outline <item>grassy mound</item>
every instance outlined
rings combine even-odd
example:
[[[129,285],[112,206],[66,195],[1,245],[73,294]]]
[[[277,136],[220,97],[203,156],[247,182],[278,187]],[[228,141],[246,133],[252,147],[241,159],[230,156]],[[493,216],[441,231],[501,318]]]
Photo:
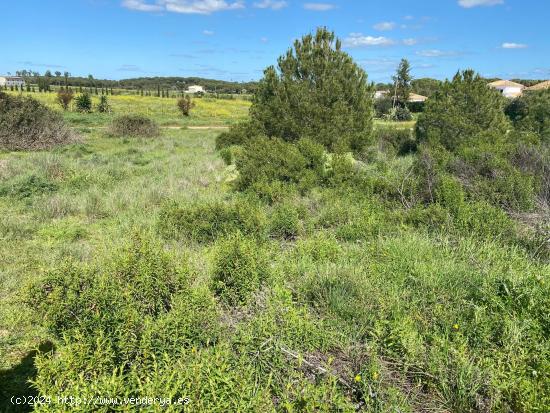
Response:
[[[122,137],[130,136],[131,137],[156,137],[160,135],[160,130],[156,122],[144,116],[138,115],[124,115],[113,120],[113,121],[109,129],[109,134],[113,136]]]
[[[78,139],[74,132],[66,126],[61,116],[33,98],[13,96],[0,92],[0,149],[12,151],[49,149],[53,147],[74,142]]]

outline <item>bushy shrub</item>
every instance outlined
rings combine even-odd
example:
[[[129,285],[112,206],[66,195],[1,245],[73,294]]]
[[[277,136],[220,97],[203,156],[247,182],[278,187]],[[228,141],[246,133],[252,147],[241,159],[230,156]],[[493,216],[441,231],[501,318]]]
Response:
[[[121,137],[156,137],[160,135],[160,130],[156,122],[142,115],[125,115],[114,119],[109,128],[109,133],[114,136]]]
[[[161,210],[158,222],[158,229],[164,238],[188,239],[199,242],[213,242],[217,237],[222,236],[238,231],[244,234],[259,238],[264,238],[267,220],[265,213],[257,203],[245,199],[232,202],[204,202],[181,206],[174,203],[168,203]]]
[[[451,82],[447,81],[442,86],[426,103],[425,111],[420,115],[416,127],[416,136],[419,141],[427,141],[434,145],[442,145],[447,149],[453,151],[461,147],[475,144],[493,139],[504,139],[506,135],[509,124],[503,111],[504,107],[504,98],[494,89],[487,87],[486,81],[472,71],[468,70],[461,73],[457,73]]]
[[[129,245],[102,268],[89,268],[73,263],[68,263],[50,272],[29,290],[27,300],[44,321],[44,325],[58,338],[94,343],[99,334],[108,340],[116,361],[122,365],[136,357],[140,350],[139,341],[144,328],[144,320],[155,319],[170,311],[174,295],[184,291],[187,284],[187,274],[186,270],[176,266],[171,257],[153,240],[136,235],[134,239]]]
[[[281,203],[283,204],[276,205],[270,217],[269,228],[270,236],[289,240],[296,238],[302,230],[299,212],[297,208],[290,203]]]
[[[227,303],[233,305],[245,304],[251,298],[251,294],[267,279],[268,273],[268,262],[265,253],[259,245],[256,240],[246,237],[239,232],[237,232],[220,241],[216,246],[216,250],[213,267],[212,284],[213,291]]]
[[[75,98],[75,106],[77,111],[80,112],[84,113],[88,113],[92,112],[92,101],[91,96],[87,93],[82,93]]]
[[[522,106],[520,113],[515,113],[514,123],[518,129],[536,132],[540,137],[543,142],[550,143],[550,89],[545,90],[530,92],[521,98]]]
[[[253,137],[264,135],[261,129],[261,126],[251,121],[245,121],[233,125],[229,130],[222,133],[216,137],[216,150],[220,150],[227,147],[235,145],[243,145],[249,141]]]
[[[299,144],[288,143],[278,138],[263,138],[254,138],[244,146],[242,155],[236,162],[239,175],[237,185],[239,189],[244,190],[258,183],[267,184],[276,181],[280,181],[284,183],[295,184],[302,189],[309,189],[322,178],[319,173],[324,167],[324,157],[320,146],[309,141]]]
[[[73,91],[69,89],[62,89],[64,88],[58,90],[57,97],[57,101],[65,111],[69,109],[69,106],[74,97]]]
[[[386,95],[374,100],[374,105],[375,113],[376,117],[380,119],[385,117],[390,114],[393,107],[393,98]]]
[[[341,42],[325,28],[319,28],[314,35],[307,35],[295,42],[294,47],[278,59],[278,70],[273,67],[267,68],[256,92],[250,112],[251,118],[262,126],[263,131],[267,136],[280,138],[286,141],[296,141],[302,138],[309,138],[319,143],[329,150],[359,151],[370,142],[373,112],[373,93],[367,82],[367,75],[341,48]]]
[[[375,129],[374,135],[376,140],[383,150],[393,153],[400,155],[406,155],[417,151],[417,144],[413,137],[410,129],[386,127],[380,127]]]
[[[412,115],[408,108],[405,106],[397,106],[390,111],[388,116],[390,120],[398,122],[407,121],[411,121],[412,119]]]
[[[455,226],[466,235],[470,235],[474,234],[479,237],[488,238],[498,238],[506,240],[513,239],[515,232],[515,225],[512,219],[509,218],[504,211],[485,202],[475,202],[465,204],[460,210],[455,219]]]
[[[242,147],[237,145],[233,145],[235,146],[225,147],[219,151],[220,156],[226,165],[231,165],[235,163],[237,158],[242,155]]]
[[[27,97],[13,96],[0,92],[0,149],[7,150],[38,150],[49,149],[58,146],[73,143],[78,140],[77,135],[69,128],[65,124],[61,116],[34,99]]]
[[[182,116],[188,117],[190,114],[191,110],[194,106],[194,104],[191,99],[189,95],[185,95],[184,97],[179,98],[177,102],[177,106]]]

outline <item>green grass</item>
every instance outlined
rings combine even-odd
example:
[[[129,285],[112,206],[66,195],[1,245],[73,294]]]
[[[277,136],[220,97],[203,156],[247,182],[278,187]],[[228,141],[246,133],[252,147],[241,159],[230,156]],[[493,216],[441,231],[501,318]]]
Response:
[[[228,124],[246,116],[247,102],[197,100],[197,107],[189,120],[178,118],[173,98],[111,97],[115,115],[66,113],[67,120],[83,129],[83,142],[48,152],[0,153],[0,397],[0,411],[12,409],[5,396],[23,394],[128,396],[182,395],[190,398],[190,411],[328,411],[409,412],[425,410],[461,412],[471,411],[544,412],[550,402],[549,381],[548,308],[550,265],[531,256],[525,249],[507,240],[473,234],[459,228],[436,230],[407,218],[412,212],[372,191],[356,188],[323,188],[302,196],[285,192],[283,201],[270,206],[233,190],[227,178],[233,173],[214,150],[215,131],[164,128],[160,138],[110,138],[100,129],[111,117],[134,109],[168,126]],[[367,166],[373,187],[389,191],[400,185],[415,156],[395,157],[380,154]],[[140,314],[142,301],[155,300],[161,285],[155,286],[158,257],[155,247],[167,252],[166,266],[184,269],[185,279],[163,303],[170,309]],[[44,283],[50,288],[54,285],[89,285],[81,295],[70,295],[70,302],[52,296],[29,305],[29,286]],[[64,340],[49,322],[59,316],[68,323],[73,314],[64,310],[66,303],[80,311]],[[139,246],[127,247],[136,232],[154,239],[152,252]],[[132,294],[143,294],[137,310],[116,277],[132,284]],[[61,411],[62,405],[42,406],[41,411]],[[133,365],[112,371],[129,357]],[[113,310],[95,311],[95,302]],[[169,217],[177,234],[165,228]],[[38,95],[53,105],[53,95]],[[57,357],[46,356],[53,346]]]

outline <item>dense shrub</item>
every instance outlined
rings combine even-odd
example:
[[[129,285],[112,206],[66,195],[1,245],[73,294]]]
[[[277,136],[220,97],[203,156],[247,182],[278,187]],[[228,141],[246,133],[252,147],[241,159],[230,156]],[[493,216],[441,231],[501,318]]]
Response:
[[[550,89],[548,90],[530,92],[520,99],[518,105],[521,105],[521,109],[514,113],[514,123],[518,129],[532,131],[538,134],[543,142],[550,143]]]
[[[377,142],[382,150],[395,154],[404,155],[411,153],[416,152],[417,148],[417,144],[413,137],[410,129],[386,127],[380,127],[375,129],[374,135]]]
[[[109,133],[114,136],[121,137],[156,137],[160,135],[160,130],[156,122],[142,115],[125,115],[114,119],[109,128]]]
[[[397,106],[391,110],[388,116],[390,120],[398,122],[407,121],[411,121],[412,119],[412,115],[409,109],[405,106]]]
[[[289,240],[296,238],[302,230],[302,226],[298,209],[290,203],[281,203],[283,204],[276,205],[270,217],[269,228],[270,236]]]
[[[108,341],[116,363],[122,366],[136,358],[140,350],[139,342],[144,329],[144,321],[157,319],[171,310],[174,295],[184,291],[187,285],[186,270],[179,268],[154,240],[136,236],[132,242],[103,268],[88,268],[72,262],[48,273],[41,281],[30,288],[27,299],[29,304],[40,314],[46,327],[59,339],[63,337],[69,341],[94,343],[98,337],[103,336]]]
[[[61,116],[34,99],[27,97],[13,96],[0,92],[0,150],[41,150],[75,142],[78,137],[64,123]]]
[[[416,127],[416,136],[419,141],[427,141],[434,145],[442,145],[447,149],[453,151],[459,148],[481,142],[494,142],[505,138],[509,125],[503,111],[504,107],[504,99],[497,91],[486,86],[486,81],[472,71],[468,70],[461,73],[457,73],[451,82],[447,81],[426,103],[425,111],[420,115]]]
[[[92,112],[92,101],[91,97],[88,93],[85,93],[81,94],[75,98],[75,106],[77,111],[80,112],[84,113],[88,113]]]
[[[266,68],[264,77],[260,82],[250,112],[251,118],[260,125],[267,136],[280,138],[287,141],[296,141],[302,138],[309,138],[323,145],[329,150],[360,150],[369,143],[372,128],[373,106],[372,92],[367,82],[367,75],[359,66],[355,64],[350,56],[341,50],[341,42],[328,30],[321,28],[313,35],[308,35],[295,42],[294,47],[278,59],[278,71],[273,67]]]
[[[227,202],[204,202],[181,206],[175,203],[168,203],[161,210],[158,222],[158,229],[164,238],[189,239],[199,242],[213,242],[217,237],[222,236],[238,231],[244,234],[260,238],[265,236],[267,218],[260,206],[253,202],[243,199],[231,203]]]
[[[299,142],[295,144],[286,142],[278,138],[271,139],[263,137],[253,139],[244,146],[242,155],[236,162],[239,173],[237,185],[239,189],[244,190],[256,184],[269,184],[275,181],[280,181],[284,183],[295,184],[302,189],[309,189],[321,180],[320,172],[324,167],[324,153],[321,146],[310,141]]]
[[[260,136],[262,135],[261,128],[258,124],[250,121],[245,121],[233,125],[229,130],[222,133],[216,137],[216,150],[220,150],[227,147],[235,145],[243,145],[249,141],[253,137]]]
[[[237,232],[221,240],[216,246],[215,258],[213,266],[212,285],[214,292],[229,304],[236,305],[246,303],[251,298],[251,294],[267,279],[269,271],[267,258],[264,251],[258,245],[256,240],[244,236],[239,232]]]
[[[383,118],[390,113],[393,107],[393,100],[391,96],[386,95],[374,100],[374,104],[375,114],[377,118]]]

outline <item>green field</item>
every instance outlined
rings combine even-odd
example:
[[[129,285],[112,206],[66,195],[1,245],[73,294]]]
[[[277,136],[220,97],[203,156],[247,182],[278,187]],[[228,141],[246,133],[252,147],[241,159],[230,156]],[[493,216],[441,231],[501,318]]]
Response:
[[[50,388],[70,394],[81,389],[104,396],[105,388],[118,395],[179,394],[181,388],[190,400],[190,411],[308,411],[437,412],[498,411],[543,411],[548,395],[547,308],[537,306],[547,303],[549,264],[531,254],[523,244],[494,234],[501,228],[485,227],[484,204],[473,204],[468,211],[473,220],[436,227],[447,216],[436,208],[408,208],[404,199],[406,180],[416,155],[395,156],[373,146],[366,169],[369,179],[363,186],[334,183],[307,193],[281,194],[281,201],[270,203],[236,192],[232,186],[233,166],[226,166],[215,149],[216,130],[190,130],[185,126],[223,126],[247,118],[248,101],[199,99],[190,119],[178,115],[174,99],[111,96],[112,115],[65,113],[65,119],[81,134],[82,142],[48,151],[0,153],[0,395],[36,394],[37,389]],[[137,367],[129,379],[110,372],[109,351],[98,345],[95,362],[73,359],[62,340],[48,331],[28,300],[28,287],[64,265],[104,266],[132,241],[135,233],[146,234],[161,245],[176,266],[184,267],[189,290],[183,300],[198,328],[177,352]],[[270,273],[250,301],[232,306],[213,293],[212,280],[227,248],[226,231],[209,228],[208,213],[226,225],[248,231],[241,253],[257,247],[265,260],[257,271]],[[130,113],[145,114],[165,127],[160,138],[110,138],[102,130],[114,116]],[[48,365],[41,356],[39,376],[33,363],[35,349],[64,348]],[[184,212],[179,235],[167,235],[163,216],[178,216],[178,207]],[[55,108],[55,94],[33,94],[48,105]],[[156,320],[169,330],[178,320]],[[43,411],[72,411],[67,407],[53,406]],[[0,411],[11,409],[7,399],[0,400]],[[78,369],[97,362],[97,372]],[[99,386],[94,390],[86,385],[92,381]]]
[[[216,99],[207,97],[194,99],[195,106],[192,117],[185,118],[179,113],[176,104],[177,98],[165,98],[128,95],[108,95],[108,101],[112,109],[111,113],[101,114],[103,113],[83,114],[71,110],[65,113],[65,117],[70,124],[76,127],[105,127],[117,116],[129,114],[138,114],[147,116],[156,120],[160,126],[205,126],[228,125],[247,117],[250,101],[238,99]],[[30,93],[24,92],[23,95],[30,96],[37,99],[51,108],[61,111],[61,106],[56,102],[57,97],[56,93]],[[99,101],[99,96],[92,96],[94,107]]]

